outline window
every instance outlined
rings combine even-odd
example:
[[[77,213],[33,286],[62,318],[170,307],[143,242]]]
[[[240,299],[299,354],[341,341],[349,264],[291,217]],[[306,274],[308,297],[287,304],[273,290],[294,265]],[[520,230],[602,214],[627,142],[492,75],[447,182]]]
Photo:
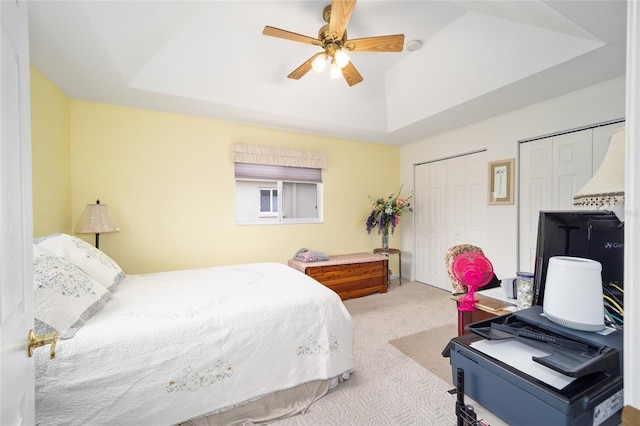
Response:
[[[326,154],[317,152],[265,146],[240,144],[231,144],[231,154],[235,169],[235,223],[241,224],[322,223],[322,172],[326,165]]]
[[[313,182],[321,179],[321,170],[315,169],[302,170],[295,168],[279,166],[247,164],[237,163],[235,172],[236,216],[236,223],[241,224],[309,223],[316,223],[321,222],[322,216],[321,204],[322,196],[322,182]]]
[[[277,188],[262,188],[262,186],[259,190],[259,209],[260,217],[268,217],[277,216],[278,208],[278,192]]]

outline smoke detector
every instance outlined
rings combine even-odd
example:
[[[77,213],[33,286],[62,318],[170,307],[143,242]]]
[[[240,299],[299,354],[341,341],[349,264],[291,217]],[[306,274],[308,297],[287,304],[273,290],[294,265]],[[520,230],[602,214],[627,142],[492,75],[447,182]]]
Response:
[[[408,42],[406,45],[407,50],[412,52],[415,51],[419,50],[423,45],[423,42],[420,40],[415,39]]]

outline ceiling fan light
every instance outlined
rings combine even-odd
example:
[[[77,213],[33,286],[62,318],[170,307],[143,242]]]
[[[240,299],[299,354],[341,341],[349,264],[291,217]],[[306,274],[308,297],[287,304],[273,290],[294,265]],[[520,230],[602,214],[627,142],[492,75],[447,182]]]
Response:
[[[341,68],[337,65],[336,61],[333,61],[330,68],[330,78],[333,79],[337,79],[341,77],[342,77],[342,73]]]
[[[350,60],[348,56],[344,51],[340,49],[341,50],[337,50],[334,56],[337,64],[340,68],[343,68],[348,65],[349,61]]]
[[[326,64],[326,58],[325,54],[321,54],[316,57],[312,62],[312,68],[315,72],[320,73],[322,73],[325,68]]]

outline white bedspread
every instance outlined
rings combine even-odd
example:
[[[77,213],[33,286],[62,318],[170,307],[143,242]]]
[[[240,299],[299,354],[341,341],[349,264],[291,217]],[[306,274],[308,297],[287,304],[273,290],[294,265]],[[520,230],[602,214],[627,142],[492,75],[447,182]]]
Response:
[[[169,425],[225,409],[260,396],[315,380],[334,378],[352,370],[353,321],[337,294],[293,268],[278,263],[259,263],[232,266],[129,276],[120,284],[112,299],[70,339],[58,341],[56,358],[50,361],[48,347],[36,350],[36,422],[43,426],[64,425]]]

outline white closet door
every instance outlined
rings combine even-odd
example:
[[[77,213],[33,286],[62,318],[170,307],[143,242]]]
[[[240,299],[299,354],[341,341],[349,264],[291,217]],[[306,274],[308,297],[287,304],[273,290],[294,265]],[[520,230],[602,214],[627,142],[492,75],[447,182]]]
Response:
[[[448,248],[454,245],[465,243],[471,243],[482,247],[485,240],[485,234],[487,165],[484,153],[478,153],[416,166],[415,184],[416,206],[414,213],[416,222],[416,280],[451,292],[452,288],[446,269],[444,257]]]
[[[447,166],[446,162],[437,162],[431,164],[429,176],[430,185],[429,210],[429,227],[428,231],[430,236],[428,245],[429,249],[428,255],[430,266],[430,274],[428,283],[443,289],[451,290],[451,286],[449,282],[444,260],[444,254],[446,250],[446,224],[447,220],[446,203],[446,182]]]
[[[466,243],[466,157],[458,157],[446,160],[447,181],[446,179],[446,208],[447,248],[456,245]]]
[[[556,136],[520,144],[520,185],[519,228],[519,270],[533,272],[534,266],[539,210],[573,210],[573,195],[585,185],[598,168],[604,158],[612,131],[624,125],[617,123]]]
[[[415,212],[417,219],[415,242],[416,240],[416,280],[441,288],[449,290],[451,287],[449,283],[444,262],[444,254],[446,247],[446,162],[442,161],[416,166],[416,186],[415,190],[416,204]]]
[[[520,209],[519,232],[520,236],[519,267],[521,271],[533,272],[536,246],[538,219],[540,210],[549,210],[553,208],[552,201],[552,188],[553,152],[552,137],[520,144]]]
[[[573,197],[576,192],[584,186],[592,175],[592,129],[570,133],[553,137],[553,168],[552,175],[553,189],[553,202],[552,209],[557,210],[570,210],[574,209],[573,202]]]
[[[430,275],[428,259],[429,227],[428,223],[429,219],[429,207],[430,189],[429,182],[430,164],[423,164],[415,167],[414,198],[414,205],[415,247],[416,258],[415,267],[416,280],[428,284]]]
[[[487,172],[486,154],[484,152],[459,157],[446,160],[447,164],[447,247],[465,243],[477,245],[481,247],[486,235],[485,231]]]
[[[465,168],[466,172],[465,177],[466,183],[465,194],[465,213],[466,221],[465,225],[466,243],[473,244],[483,248],[486,237],[487,179],[487,167],[486,152],[476,153],[465,157],[466,163]]]

